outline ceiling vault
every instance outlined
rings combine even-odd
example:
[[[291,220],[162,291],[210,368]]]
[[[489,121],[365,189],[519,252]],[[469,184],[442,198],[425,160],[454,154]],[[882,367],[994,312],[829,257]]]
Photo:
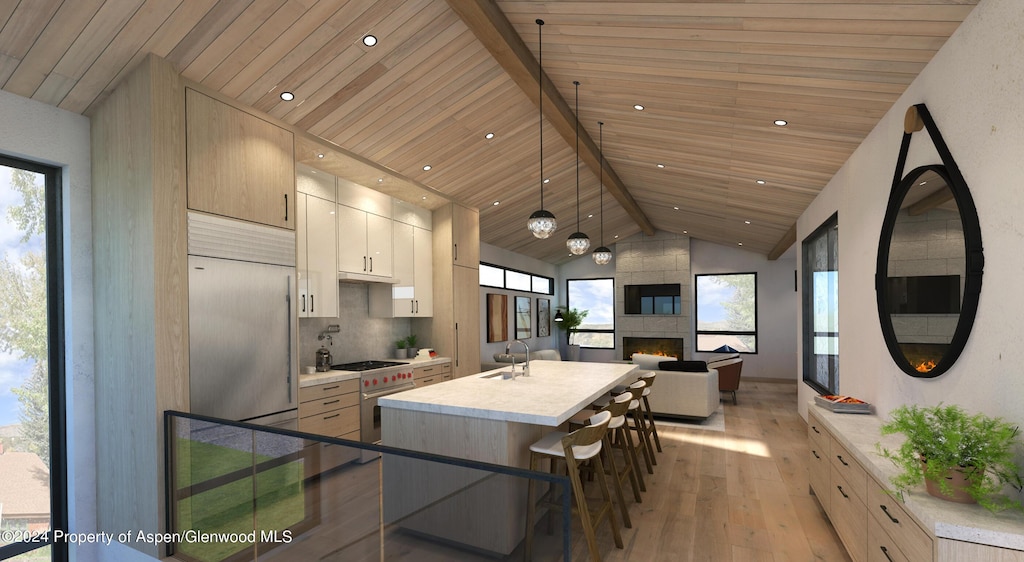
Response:
[[[538,62],[500,8],[490,0],[447,0],[450,7],[463,21],[517,85],[536,104],[540,102],[535,94],[539,89],[537,84]],[[545,72],[543,76],[544,113],[551,124],[575,151],[576,116]],[[652,235],[656,232],[654,226],[635,200],[622,180],[606,159],[604,165],[604,174],[607,179],[605,187],[646,235]],[[595,176],[599,175],[600,165],[599,148],[585,130],[579,132],[580,158],[591,170]]]

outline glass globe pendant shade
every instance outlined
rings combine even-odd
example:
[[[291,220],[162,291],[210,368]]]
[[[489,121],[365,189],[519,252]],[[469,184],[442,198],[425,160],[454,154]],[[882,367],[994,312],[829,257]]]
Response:
[[[545,239],[555,232],[557,226],[557,222],[555,216],[547,210],[542,209],[532,213],[528,220],[528,228],[537,239]]]
[[[595,250],[592,254],[593,259],[596,264],[600,265],[604,265],[609,264],[613,256],[612,252],[608,247],[602,246]]]
[[[568,237],[566,244],[570,252],[574,255],[582,255],[587,252],[590,246],[590,241],[588,236],[581,232],[576,232]]]

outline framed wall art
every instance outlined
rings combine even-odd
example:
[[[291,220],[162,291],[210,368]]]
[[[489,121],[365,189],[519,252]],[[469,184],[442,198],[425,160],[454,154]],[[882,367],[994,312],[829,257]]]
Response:
[[[542,298],[537,298],[537,337],[546,337],[550,335],[550,324],[551,320],[550,309],[550,299]]]
[[[515,335],[516,339],[524,339],[532,337],[532,331],[531,326],[532,322],[531,297],[523,297],[517,296],[515,299]]]
[[[499,342],[508,340],[508,299],[507,295],[501,294],[489,294],[486,295],[487,311],[487,342]]]

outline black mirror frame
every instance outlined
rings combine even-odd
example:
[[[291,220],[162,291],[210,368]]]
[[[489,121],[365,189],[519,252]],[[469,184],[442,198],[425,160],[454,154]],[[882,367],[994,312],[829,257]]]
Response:
[[[964,349],[973,326],[980,298],[984,260],[981,230],[976,208],[967,185],[924,104],[918,104],[908,110],[903,140],[879,240],[875,281],[876,299],[880,325],[889,352],[897,366],[911,377],[932,378],[942,375],[953,365]],[[965,245],[966,277],[960,315],[953,337],[946,352],[933,369],[927,372],[919,372],[911,365],[900,349],[886,305],[885,286],[887,276],[890,244],[897,217],[904,198],[919,176],[928,171],[933,171],[945,180],[956,201],[963,228]],[[926,127],[944,164],[917,167],[901,179],[912,133]]]

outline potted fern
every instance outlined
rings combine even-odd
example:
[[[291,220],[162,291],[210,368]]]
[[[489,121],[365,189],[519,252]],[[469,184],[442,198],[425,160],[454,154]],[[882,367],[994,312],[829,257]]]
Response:
[[[1001,493],[1005,485],[1010,485],[1020,491],[1022,486],[1021,470],[1014,460],[1014,449],[1019,431],[1018,427],[999,418],[993,418],[980,414],[970,415],[957,405],[944,406],[940,404],[933,407],[901,406],[892,411],[889,419],[881,428],[882,435],[901,433],[907,438],[897,449],[889,449],[876,445],[880,454],[894,463],[902,471],[890,480],[897,490],[902,491],[925,482],[928,493],[942,499],[964,503],[977,503],[993,512],[1009,509],[1024,510],[1019,500],[1007,497]]]
[[[398,359],[408,358],[407,345],[407,340],[404,338],[395,341],[395,353],[394,357]]]
[[[556,316],[556,326],[567,333],[568,356],[571,361],[579,361],[580,346],[575,343],[575,335],[590,311],[584,310],[579,310],[575,308],[570,309],[566,307],[557,307],[562,319],[559,321]]]

